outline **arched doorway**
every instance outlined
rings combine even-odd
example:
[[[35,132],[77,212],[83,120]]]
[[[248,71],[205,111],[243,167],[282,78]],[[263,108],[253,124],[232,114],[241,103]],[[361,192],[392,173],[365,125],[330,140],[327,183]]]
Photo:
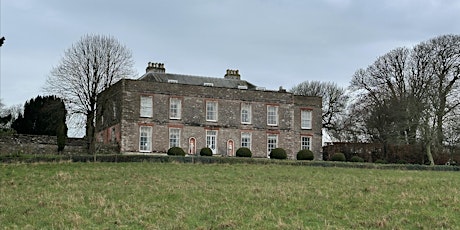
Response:
[[[231,139],[227,141],[227,156],[235,156],[234,143],[235,142]]]
[[[192,155],[196,155],[196,139],[194,137],[190,137],[192,138],[189,138],[189,149],[188,153]]]

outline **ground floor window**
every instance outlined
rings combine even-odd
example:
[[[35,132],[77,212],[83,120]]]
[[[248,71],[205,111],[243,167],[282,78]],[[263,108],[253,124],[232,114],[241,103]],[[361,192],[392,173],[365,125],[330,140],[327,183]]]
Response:
[[[241,135],[241,147],[245,147],[246,148],[251,149],[251,133],[247,132],[242,132]]]
[[[311,137],[309,136],[302,136],[301,139],[301,150],[308,149],[306,150],[310,150],[311,146]]]
[[[151,152],[152,150],[152,127],[150,126],[141,126],[139,132],[140,132],[139,137],[139,148],[140,152]]]
[[[176,128],[170,128],[169,131],[169,148],[174,147],[180,147],[180,129]]]
[[[267,137],[267,157],[273,149],[277,148],[278,135],[276,134],[268,134]]]
[[[216,148],[217,136],[217,131],[215,130],[207,130],[206,133],[206,146],[212,150],[213,154],[216,154],[217,146]]]

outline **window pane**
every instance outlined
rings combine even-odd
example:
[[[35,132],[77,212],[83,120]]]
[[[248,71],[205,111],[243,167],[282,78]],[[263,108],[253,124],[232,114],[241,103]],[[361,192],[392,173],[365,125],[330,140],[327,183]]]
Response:
[[[140,107],[140,117],[152,117],[153,111],[153,102],[152,97],[148,96],[141,96]]]
[[[209,121],[217,121],[217,102],[207,102],[206,105],[206,120]]]
[[[277,135],[275,134],[269,134],[267,137],[267,154],[269,154],[273,149],[277,148]]]
[[[178,129],[174,128],[169,130],[170,133],[169,138],[169,147],[180,147],[180,129]]]
[[[241,133],[241,147],[243,147],[251,149],[251,133]]]
[[[310,150],[311,137],[308,137],[305,136],[301,137],[301,150],[308,149],[306,150]]]
[[[151,150],[152,131],[152,127],[145,126],[141,126],[140,128],[139,143],[139,148],[141,152],[150,152]]]
[[[301,128],[304,129],[311,129],[312,127],[312,111],[310,110],[302,110],[301,113]]]
[[[181,117],[181,100],[177,98],[171,98],[170,101],[170,119],[180,119]]]
[[[278,125],[278,107],[276,106],[267,106],[267,124],[270,125],[274,126]]]
[[[247,103],[243,103],[241,106],[241,123],[251,124],[251,105]]]

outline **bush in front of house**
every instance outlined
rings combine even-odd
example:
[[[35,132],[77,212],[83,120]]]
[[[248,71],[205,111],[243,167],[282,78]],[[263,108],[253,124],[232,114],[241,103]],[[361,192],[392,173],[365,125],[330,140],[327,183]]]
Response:
[[[296,159],[299,160],[312,160],[314,159],[314,155],[312,151],[307,149],[302,149],[304,150],[300,150],[297,154]]]
[[[396,164],[408,164],[408,162],[406,160],[402,159],[398,159],[396,162]]]
[[[212,156],[213,154],[212,155],[212,150],[210,148],[206,147],[204,149],[203,147],[200,151],[200,156]]]
[[[385,164],[389,163],[385,160],[383,159],[379,159],[377,160],[373,163],[380,164]]]
[[[245,147],[243,147],[239,148],[236,152],[236,157],[250,157],[248,158],[252,157],[252,153],[250,149]]]
[[[269,158],[276,159],[287,159],[287,155],[286,151],[282,148],[276,148],[271,151],[269,156],[271,157]]]
[[[169,150],[168,148],[167,155],[178,156],[185,156],[186,154],[184,150],[182,148],[178,147],[171,147]]]
[[[350,162],[364,162],[364,159],[358,156],[353,156],[352,158],[351,156]]]
[[[333,161],[346,161],[346,157],[345,157],[344,153],[335,153],[331,156],[330,160]]]

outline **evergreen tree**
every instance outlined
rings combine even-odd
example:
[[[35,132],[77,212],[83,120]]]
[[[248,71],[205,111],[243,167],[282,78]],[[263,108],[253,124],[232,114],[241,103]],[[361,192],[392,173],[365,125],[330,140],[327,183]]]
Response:
[[[58,144],[58,150],[62,151],[64,148],[67,136],[67,129],[66,120],[67,112],[63,100],[55,96],[37,96],[37,97],[26,102],[24,106],[24,113],[19,115],[19,117],[13,122],[12,127],[17,133],[22,134],[42,135],[57,136]]]

